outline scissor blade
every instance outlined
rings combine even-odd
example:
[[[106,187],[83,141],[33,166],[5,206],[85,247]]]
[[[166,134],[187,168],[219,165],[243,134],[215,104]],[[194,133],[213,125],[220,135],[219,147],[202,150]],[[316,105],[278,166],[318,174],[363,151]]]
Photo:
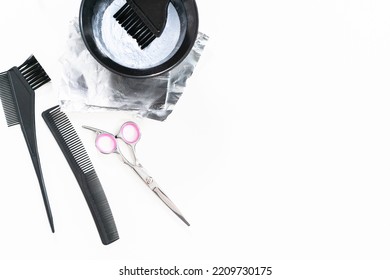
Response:
[[[187,221],[179,210],[173,202],[166,196],[162,190],[157,187],[153,189],[153,190],[158,197],[177,215],[186,225],[190,226],[189,222]]]
[[[82,128],[93,131],[94,132],[98,133],[98,132],[102,130],[96,128],[84,125],[82,125]]]
[[[99,133],[103,133],[112,134],[108,132],[100,129],[99,128],[89,127],[91,126],[82,125],[82,128],[92,131],[99,134]]]

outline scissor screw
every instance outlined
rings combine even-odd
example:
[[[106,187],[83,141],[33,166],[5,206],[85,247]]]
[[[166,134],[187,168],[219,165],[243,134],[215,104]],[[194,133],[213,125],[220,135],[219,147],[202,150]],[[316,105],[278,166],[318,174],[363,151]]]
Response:
[[[149,176],[150,177],[146,178],[146,183],[149,185],[153,183],[153,178]]]

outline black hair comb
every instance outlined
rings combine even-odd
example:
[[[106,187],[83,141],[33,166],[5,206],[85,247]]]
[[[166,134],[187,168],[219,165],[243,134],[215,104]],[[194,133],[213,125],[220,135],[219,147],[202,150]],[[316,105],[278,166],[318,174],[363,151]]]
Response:
[[[165,27],[167,19],[167,11],[170,0],[125,0],[128,2],[113,16],[118,22],[127,32],[130,35],[136,40],[141,49],[146,48],[156,37],[160,37]]]
[[[12,68],[8,71],[0,74],[0,95],[8,127],[19,124],[27,144],[34,167],[39,183],[51,229],[54,234],[55,230],[50,206],[43,178],[38,151],[37,144],[35,124],[35,90],[51,80],[34,56],[30,56],[21,66]]]
[[[103,244],[107,245],[119,239],[119,237],[114,219],[108,202],[105,194],[95,170],[83,145],[66,114],[61,111],[59,105],[42,112],[42,116],[62,151],[77,180],[91,212]]]

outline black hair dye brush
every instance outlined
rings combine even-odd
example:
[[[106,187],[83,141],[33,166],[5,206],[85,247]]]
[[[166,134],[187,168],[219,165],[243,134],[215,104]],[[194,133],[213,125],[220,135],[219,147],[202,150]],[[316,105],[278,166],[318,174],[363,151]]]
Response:
[[[52,232],[54,233],[54,224],[50,206],[43,178],[38,151],[37,144],[35,124],[35,90],[51,80],[34,56],[30,56],[21,66],[12,68],[8,71],[0,74],[0,95],[8,127],[19,124],[27,144],[34,167],[39,183],[47,214]]]
[[[141,49],[146,48],[155,38],[160,37],[165,27],[167,19],[167,11],[170,0],[125,0],[128,2],[113,16],[118,22],[127,32],[130,35],[136,40]]]

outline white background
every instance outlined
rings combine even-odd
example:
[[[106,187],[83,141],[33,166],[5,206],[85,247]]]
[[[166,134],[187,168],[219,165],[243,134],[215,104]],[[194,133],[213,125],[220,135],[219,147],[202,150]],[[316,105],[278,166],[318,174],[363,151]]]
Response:
[[[163,123],[150,120],[140,120],[143,137],[138,146],[138,156],[165,191],[179,207],[192,225],[188,228],[172,214],[115,155],[103,156],[94,149],[94,135],[79,128],[84,124],[115,132],[129,117],[126,113],[73,113],[68,115],[83,141],[107,194],[117,225],[121,239],[109,246],[102,245],[81,192],[62,154],[40,116],[42,111],[58,103],[54,77],[58,74],[58,60],[64,50],[69,21],[78,14],[80,1],[21,0],[3,2],[0,11],[0,69],[5,70],[22,63],[32,52],[53,79],[52,83],[40,89],[36,95],[36,119],[38,143],[43,171],[54,217],[56,233],[51,235],[34,171],[19,127],[7,128],[5,118],[0,118],[1,171],[0,196],[0,256],[3,274],[10,271],[21,261],[40,260],[44,263],[28,266],[38,275],[47,265],[44,260],[65,261],[117,261],[123,265],[135,262],[158,265],[165,261],[216,263],[269,265],[287,260],[304,262],[306,266],[289,275],[290,262],[278,271],[295,280],[307,274],[317,279],[327,273],[335,278],[363,277],[382,269],[374,279],[388,279],[389,273],[385,271],[390,255],[390,81],[390,3],[386,1],[352,0],[244,1],[198,0],[201,31],[209,35],[210,39],[184,94],[169,119]],[[329,265],[325,260],[337,262],[338,266]],[[103,269],[103,264],[93,269]]]

